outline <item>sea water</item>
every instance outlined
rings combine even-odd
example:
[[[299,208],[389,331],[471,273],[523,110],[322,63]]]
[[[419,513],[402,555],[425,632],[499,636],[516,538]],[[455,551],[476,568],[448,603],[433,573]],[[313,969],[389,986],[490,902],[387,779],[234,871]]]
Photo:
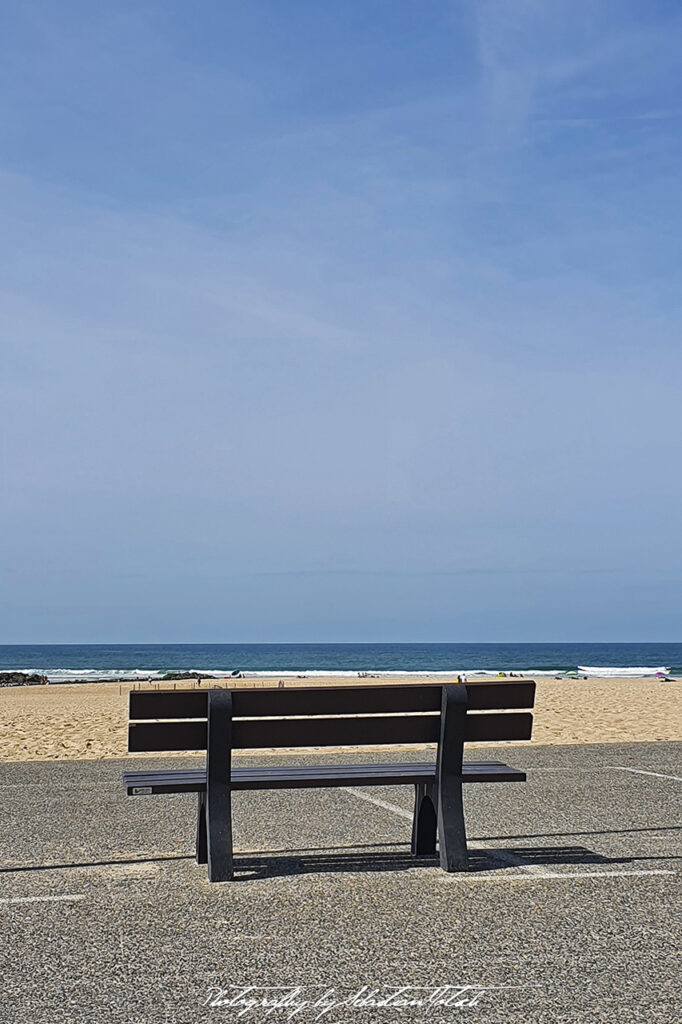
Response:
[[[600,676],[653,675],[658,671],[668,671],[673,675],[682,675],[682,643],[566,643],[480,644],[446,643],[369,643],[365,644],[234,644],[0,645],[0,671],[27,671],[45,674],[53,683],[72,678],[90,682],[105,678],[161,678],[167,672],[199,672],[221,677],[237,671],[246,675],[280,676],[353,675],[364,673],[381,676],[466,673],[470,675],[509,672],[538,676],[554,676],[570,670]]]

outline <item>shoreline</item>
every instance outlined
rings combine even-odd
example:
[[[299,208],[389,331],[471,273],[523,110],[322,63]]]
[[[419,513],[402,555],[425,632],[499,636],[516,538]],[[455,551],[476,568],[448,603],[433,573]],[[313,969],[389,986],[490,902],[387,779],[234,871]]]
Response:
[[[115,675],[102,675],[95,678],[78,677],[50,678],[48,672],[36,670],[0,670],[0,689],[27,686],[137,685],[144,684],[163,686],[180,682],[192,683],[221,684],[226,682],[276,686],[278,682],[287,685],[306,679],[308,685],[329,685],[333,679],[337,685],[349,685],[356,681],[374,680],[401,683],[425,681],[443,684],[461,677],[463,681],[476,682],[516,679],[552,680],[568,682],[582,680],[618,681],[623,680],[682,682],[682,674],[665,669],[642,671],[625,668],[621,670],[605,669],[603,674],[581,670],[512,670],[508,671],[474,670],[395,671],[383,670],[323,670],[241,671],[229,674],[207,670],[165,672],[161,675],[155,672]]]
[[[195,679],[187,680],[122,683],[80,682],[75,684],[10,686],[0,689],[0,761],[93,760],[127,757],[128,692],[133,689],[196,689]],[[530,675],[513,678],[536,678],[533,739],[520,746],[589,744],[596,743],[674,741],[682,739],[682,679],[668,682],[648,677],[626,677],[550,678]],[[361,685],[371,680],[333,676],[286,679],[286,688],[334,685]],[[254,678],[211,680],[200,688],[221,684],[235,689],[272,687],[276,679],[262,676]],[[440,685],[447,681],[456,682],[456,676],[422,676],[422,682]],[[415,683],[415,676],[390,677],[393,685]],[[330,748],[315,748],[317,752],[332,752]]]

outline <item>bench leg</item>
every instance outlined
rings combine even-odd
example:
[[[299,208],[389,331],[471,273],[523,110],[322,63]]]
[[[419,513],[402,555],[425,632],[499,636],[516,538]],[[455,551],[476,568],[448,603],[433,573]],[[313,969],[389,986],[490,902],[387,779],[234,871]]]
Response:
[[[447,872],[466,871],[468,867],[466,839],[462,793],[462,781],[463,745],[466,726],[467,700],[467,688],[461,685],[446,685],[442,687],[441,730],[438,753],[437,786],[437,817],[440,867]]]
[[[462,777],[448,777],[439,785],[437,803],[438,808],[437,812],[440,867],[447,872],[464,871],[468,870],[468,859],[462,795]]]
[[[230,692],[216,688],[210,691],[208,699],[207,718],[207,757],[206,826],[208,876],[210,882],[221,882],[233,879],[233,858],[231,808],[231,744],[232,698]]]
[[[207,796],[206,814],[208,878],[210,882],[220,882],[229,880],[233,878],[233,859],[231,813],[231,802],[229,788],[219,787],[216,793],[209,792]]]
[[[415,802],[412,835],[412,854],[416,856],[434,855],[436,851],[437,818],[434,801],[434,785],[427,783],[415,784]]]
[[[208,860],[206,817],[206,804],[205,793],[200,792],[198,795],[196,842],[196,860],[197,864],[206,864]]]

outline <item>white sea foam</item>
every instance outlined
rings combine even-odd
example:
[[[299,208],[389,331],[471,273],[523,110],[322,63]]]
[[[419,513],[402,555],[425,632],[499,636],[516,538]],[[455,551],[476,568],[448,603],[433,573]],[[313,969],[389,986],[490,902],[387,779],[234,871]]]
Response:
[[[503,676],[510,677],[542,678],[564,677],[567,671],[559,669],[535,669],[491,670],[454,668],[450,670],[388,670],[367,668],[363,670],[317,669],[298,669],[289,668],[277,670],[240,670],[241,678],[261,678],[284,679],[333,677],[342,679],[411,677],[416,679],[437,677],[454,678],[459,675],[469,678],[481,678],[494,679]],[[190,668],[176,669],[93,669],[59,668],[52,669],[19,668],[8,671],[45,674],[50,682],[58,683],[68,680],[91,682],[120,679],[162,681],[167,674],[174,673],[208,677],[218,679],[230,678],[233,668],[217,669]],[[578,666],[578,675],[604,678],[654,676],[658,673],[668,674],[670,669],[663,667],[597,667]]]
[[[240,678],[270,678],[274,679],[319,678],[389,678],[402,677],[427,678],[435,677],[452,678],[461,675],[470,678],[498,678],[502,673],[496,670],[453,669],[449,670],[389,670],[369,669],[361,670],[317,669],[289,669],[275,670],[240,670]],[[217,679],[231,678],[233,669],[218,670],[193,668],[153,670],[149,669],[69,669],[15,668],[8,671],[45,675],[49,681],[55,683],[71,680],[83,682],[96,682],[102,680],[140,680],[163,681],[165,676],[170,674],[209,677]],[[514,669],[513,676],[538,677],[542,676],[553,677],[561,673],[556,670],[539,671]],[[511,675],[508,670],[504,675]]]
[[[47,669],[35,668],[22,668],[3,670],[23,673],[44,675],[52,682],[58,682],[66,680],[73,680],[86,682],[90,681],[95,682],[102,679],[146,679],[150,678],[159,679],[164,675],[163,671],[144,670],[140,669],[113,669],[105,670],[65,668],[55,669]],[[223,672],[217,675],[223,676]]]
[[[658,673],[667,675],[671,669],[664,667],[594,667],[578,666],[578,672],[582,675],[601,677],[605,678],[614,677],[635,677],[654,676]]]

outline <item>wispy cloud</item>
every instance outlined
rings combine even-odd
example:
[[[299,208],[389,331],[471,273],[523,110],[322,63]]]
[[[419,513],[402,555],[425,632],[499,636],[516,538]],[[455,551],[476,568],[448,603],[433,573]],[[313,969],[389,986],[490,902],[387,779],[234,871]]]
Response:
[[[443,577],[513,575],[513,576],[556,575],[560,577],[575,575],[598,575],[629,574],[633,571],[627,568],[613,569],[587,568],[564,565],[560,567],[550,568],[540,568],[476,567],[453,569],[431,569],[425,568],[420,570],[384,569],[337,569],[331,568],[300,570],[302,569],[257,571],[257,576],[312,577],[340,576],[357,577],[363,576],[380,578],[389,577],[401,578],[420,577]],[[664,567],[663,572],[669,572],[671,567]]]

